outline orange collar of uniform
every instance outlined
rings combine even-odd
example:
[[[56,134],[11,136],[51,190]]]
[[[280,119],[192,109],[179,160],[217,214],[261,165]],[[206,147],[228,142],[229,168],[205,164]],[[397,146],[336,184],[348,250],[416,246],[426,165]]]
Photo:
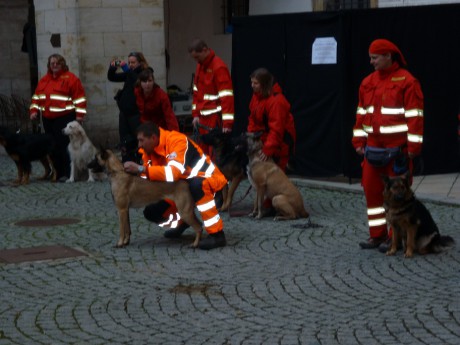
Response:
[[[209,66],[212,60],[215,56],[215,52],[211,49],[209,47],[209,54],[205,59],[201,65],[202,68],[205,69]]]
[[[391,74],[400,68],[400,66],[398,62],[396,60],[391,66],[386,69],[382,70],[379,70],[378,73],[380,78],[384,78],[389,77],[387,76]]]
[[[166,157],[167,153],[166,152],[166,136],[168,135],[168,131],[163,129],[160,126],[159,129],[159,141],[158,145],[154,148],[154,152],[159,155],[163,157]]]

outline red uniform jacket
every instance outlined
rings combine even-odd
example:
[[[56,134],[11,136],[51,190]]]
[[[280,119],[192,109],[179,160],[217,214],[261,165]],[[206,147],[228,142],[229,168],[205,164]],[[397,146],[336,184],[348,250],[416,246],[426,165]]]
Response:
[[[232,128],[234,120],[234,102],[232,80],[228,68],[220,58],[215,55],[214,51],[210,50],[210,54],[202,64],[197,64],[194,81],[193,92],[192,117],[201,116],[200,123],[211,128],[219,127],[228,128]]]
[[[134,91],[136,98],[136,103],[141,116],[140,121],[143,123],[149,121],[164,129],[179,131],[179,127],[177,119],[172,109],[168,95],[159,86],[155,84],[153,88],[152,94],[146,97],[143,92],[140,86],[136,87]]]
[[[50,71],[45,76],[41,78],[32,97],[30,108],[30,114],[35,113],[40,110],[45,118],[51,119],[61,117],[66,115],[75,110],[77,120],[82,120],[86,114],[86,99],[84,90],[81,82],[77,76],[67,70],[66,72],[61,72],[58,76],[54,77]]]
[[[401,68],[396,61],[389,69],[382,71],[375,71],[362,81],[359,91],[359,101],[353,135],[352,143],[355,148],[370,146],[384,148],[393,148],[407,145],[408,152],[417,155],[421,153],[423,138],[423,96],[419,82],[406,70]]]
[[[250,102],[250,114],[248,122],[248,132],[255,132],[262,131],[263,134],[261,138],[264,144],[263,149],[264,154],[270,157],[288,157],[290,145],[293,149],[296,139],[296,134],[293,116],[290,111],[290,104],[282,93],[281,87],[276,83],[272,90],[272,94],[267,98],[262,98],[260,94],[254,93]]]

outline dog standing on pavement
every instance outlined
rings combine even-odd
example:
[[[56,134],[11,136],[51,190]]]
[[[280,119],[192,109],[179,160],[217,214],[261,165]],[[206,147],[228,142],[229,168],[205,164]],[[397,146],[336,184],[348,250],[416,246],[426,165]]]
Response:
[[[263,144],[258,133],[246,133],[248,147],[247,152],[249,160],[247,167],[247,173],[251,184],[256,190],[256,196],[252,213],[249,215],[259,219],[263,217],[263,202],[266,197],[270,198],[276,211],[276,215],[274,220],[288,220],[300,218],[308,218],[309,214],[305,209],[303,200],[299,191],[281,169],[272,161],[261,161],[259,157]]]
[[[97,150],[78,121],[70,121],[67,125],[61,132],[69,137],[70,142],[68,146],[68,150],[70,158],[71,166],[70,177],[65,181],[71,183],[75,181],[79,173],[85,170],[88,172],[88,182],[93,182],[96,180],[102,180],[106,177],[104,173],[96,173],[86,167],[94,158],[97,152]]]
[[[386,219],[393,229],[392,236],[391,246],[385,255],[394,255],[403,241],[405,248],[404,256],[408,258],[412,257],[415,251],[421,254],[438,253],[455,244],[454,240],[449,236],[441,236],[439,230],[430,213],[426,208],[415,196],[410,187],[410,176],[408,172],[404,175],[395,177],[383,177],[385,187],[384,190],[384,207],[386,211]]]
[[[13,183],[17,185],[25,185],[29,183],[32,169],[31,161],[40,161],[45,170],[44,175],[39,179],[49,179],[54,182],[56,181],[56,171],[50,156],[55,144],[54,143],[53,137],[48,134],[40,134],[36,133],[28,134],[16,133],[10,132],[6,127],[0,127],[0,145],[4,146],[5,150],[9,156],[16,164],[18,177]]]
[[[246,151],[246,145],[242,145],[231,137],[231,133],[223,133],[221,129],[217,128],[201,136],[201,140],[206,144],[212,146],[213,150],[213,161],[229,182],[222,191],[223,197],[223,203],[219,211],[228,211],[232,203],[233,196],[240,182],[246,178],[246,173],[245,168],[248,162]]]
[[[182,180],[174,182],[151,181],[143,178],[126,173],[121,162],[111,150],[102,150],[88,166],[91,169],[98,169],[103,166],[109,175],[113,199],[118,212],[120,232],[118,241],[116,245],[117,248],[123,247],[129,244],[131,232],[129,214],[129,208],[140,208],[165,199],[174,200],[181,218],[195,230],[195,239],[190,247],[196,248],[200,240],[202,232],[202,227],[198,221],[194,213],[195,203],[193,199],[187,182]]]

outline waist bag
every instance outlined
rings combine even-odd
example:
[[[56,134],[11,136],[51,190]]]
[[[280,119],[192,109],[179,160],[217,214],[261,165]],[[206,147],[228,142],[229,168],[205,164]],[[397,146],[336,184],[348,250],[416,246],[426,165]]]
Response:
[[[396,157],[401,153],[401,147],[391,148],[381,148],[366,146],[365,151],[365,157],[370,164],[375,167],[383,167],[390,163],[390,161]]]

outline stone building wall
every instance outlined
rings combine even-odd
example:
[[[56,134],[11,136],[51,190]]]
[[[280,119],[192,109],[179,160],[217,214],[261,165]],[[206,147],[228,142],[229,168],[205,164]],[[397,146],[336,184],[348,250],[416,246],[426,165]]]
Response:
[[[21,51],[23,39],[23,29],[28,19],[28,0],[0,0],[0,94],[6,95],[17,94],[23,97],[30,98],[31,95],[29,58],[28,54]]]
[[[112,83],[107,80],[107,72],[110,61],[116,57],[126,59],[130,51],[142,51],[150,65],[154,68],[156,81],[164,89],[166,82],[163,0],[41,0],[35,2],[35,14],[37,37],[38,65],[39,78],[46,73],[46,64],[48,56],[53,53],[59,53],[65,57],[71,71],[80,77],[85,89],[88,101],[87,117],[84,126],[94,142],[112,146],[118,144],[118,110],[113,98],[117,90],[122,87],[122,83]],[[52,46],[51,37],[60,37],[60,47]]]

